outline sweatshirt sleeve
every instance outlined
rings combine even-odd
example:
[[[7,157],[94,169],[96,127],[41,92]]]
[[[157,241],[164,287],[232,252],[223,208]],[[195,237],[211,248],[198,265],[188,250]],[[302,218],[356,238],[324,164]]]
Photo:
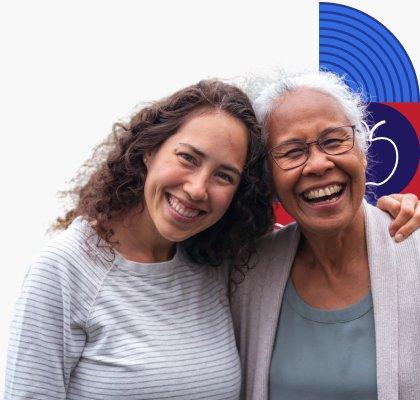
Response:
[[[11,325],[6,372],[5,400],[42,399],[65,399],[71,373],[83,352],[86,340],[85,324],[97,290],[94,279],[86,273],[85,259],[71,247],[67,247],[61,243],[46,248],[30,268],[24,282],[21,294],[16,304]]]

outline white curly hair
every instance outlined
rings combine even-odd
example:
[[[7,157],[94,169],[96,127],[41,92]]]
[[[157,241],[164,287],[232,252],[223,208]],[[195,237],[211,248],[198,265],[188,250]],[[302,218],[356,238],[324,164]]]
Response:
[[[247,80],[244,90],[250,96],[253,101],[253,106],[259,121],[266,131],[267,121],[275,105],[276,101],[287,93],[300,88],[306,88],[318,90],[331,96],[340,104],[343,109],[346,116],[352,125],[356,125],[356,132],[355,139],[358,146],[365,154],[367,154],[369,129],[365,121],[367,117],[366,105],[361,92],[354,92],[345,82],[344,77],[335,74],[329,71],[317,71],[294,73],[281,72],[277,78],[254,78]]]

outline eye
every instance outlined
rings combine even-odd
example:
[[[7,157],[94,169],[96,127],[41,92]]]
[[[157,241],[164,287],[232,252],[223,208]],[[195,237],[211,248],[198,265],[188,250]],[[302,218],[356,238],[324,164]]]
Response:
[[[330,148],[339,146],[347,139],[337,138],[331,138],[324,140],[322,143],[322,147],[326,148]]]
[[[216,176],[224,181],[229,183],[232,184],[234,183],[234,178],[230,175],[226,173],[220,171],[216,173]]]
[[[282,154],[282,157],[291,158],[296,158],[300,157],[305,153],[304,149],[300,148],[293,148]]]
[[[187,163],[189,164],[196,165],[197,163],[195,157],[188,153],[182,152],[178,153],[177,154],[177,155],[182,161]]]

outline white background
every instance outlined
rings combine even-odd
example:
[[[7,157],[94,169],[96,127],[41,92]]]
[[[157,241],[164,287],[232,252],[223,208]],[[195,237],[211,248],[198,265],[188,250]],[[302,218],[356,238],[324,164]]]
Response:
[[[140,102],[157,99],[200,79],[212,77],[233,78],[269,72],[278,68],[295,69],[318,68],[318,1],[306,0],[282,1],[212,1],[202,0],[188,1],[74,0],[70,1],[50,0],[11,0],[0,2],[0,36],[1,46],[0,77],[0,163],[1,178],[0,183],[2,272],[0,282],[0,393],[3,393],[3,381],[9,324],[14,302],[19,292],[26,268],[46,239],[45,231],[62,210],[56,196],[57,191],[66,187],[65,182],[70,180],[79,166],[90,154],[91,148],[109,133],[113,122],[129,115]],[[362,10],[380,21],[397,36],[410,56],[415,68],[420,72],[419,13],[417,1],[336,1]]]

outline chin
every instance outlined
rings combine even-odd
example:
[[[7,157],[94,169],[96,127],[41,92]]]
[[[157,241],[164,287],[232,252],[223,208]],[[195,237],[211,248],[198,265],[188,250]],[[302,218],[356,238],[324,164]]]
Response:
[[[179,243],[184,241],[188,239],[194,235],[190,234],[192,235],[188,234],[179,232],[167,231],[161,231],[160,233],[162,237],[166,239],[167,241],[175,243]]]
[[[314,218],[305,221],[303,218],[300,222],[297,218],[297,221],[303,232],[319,235],[326,236],[324,237],[336,236],[344,232],[355,223],[359,212],[356,212],[356,214],[352,214],[345,212],[344,214],[340,214],[335,216]]]
[[[198,233],[196,230],[192,230],[184,231],[180,229],[176,229],[173,227],[161,227],[161,229],[157,228],[161,236],[170,242],[177,243],[182,242],[192,237]]]

